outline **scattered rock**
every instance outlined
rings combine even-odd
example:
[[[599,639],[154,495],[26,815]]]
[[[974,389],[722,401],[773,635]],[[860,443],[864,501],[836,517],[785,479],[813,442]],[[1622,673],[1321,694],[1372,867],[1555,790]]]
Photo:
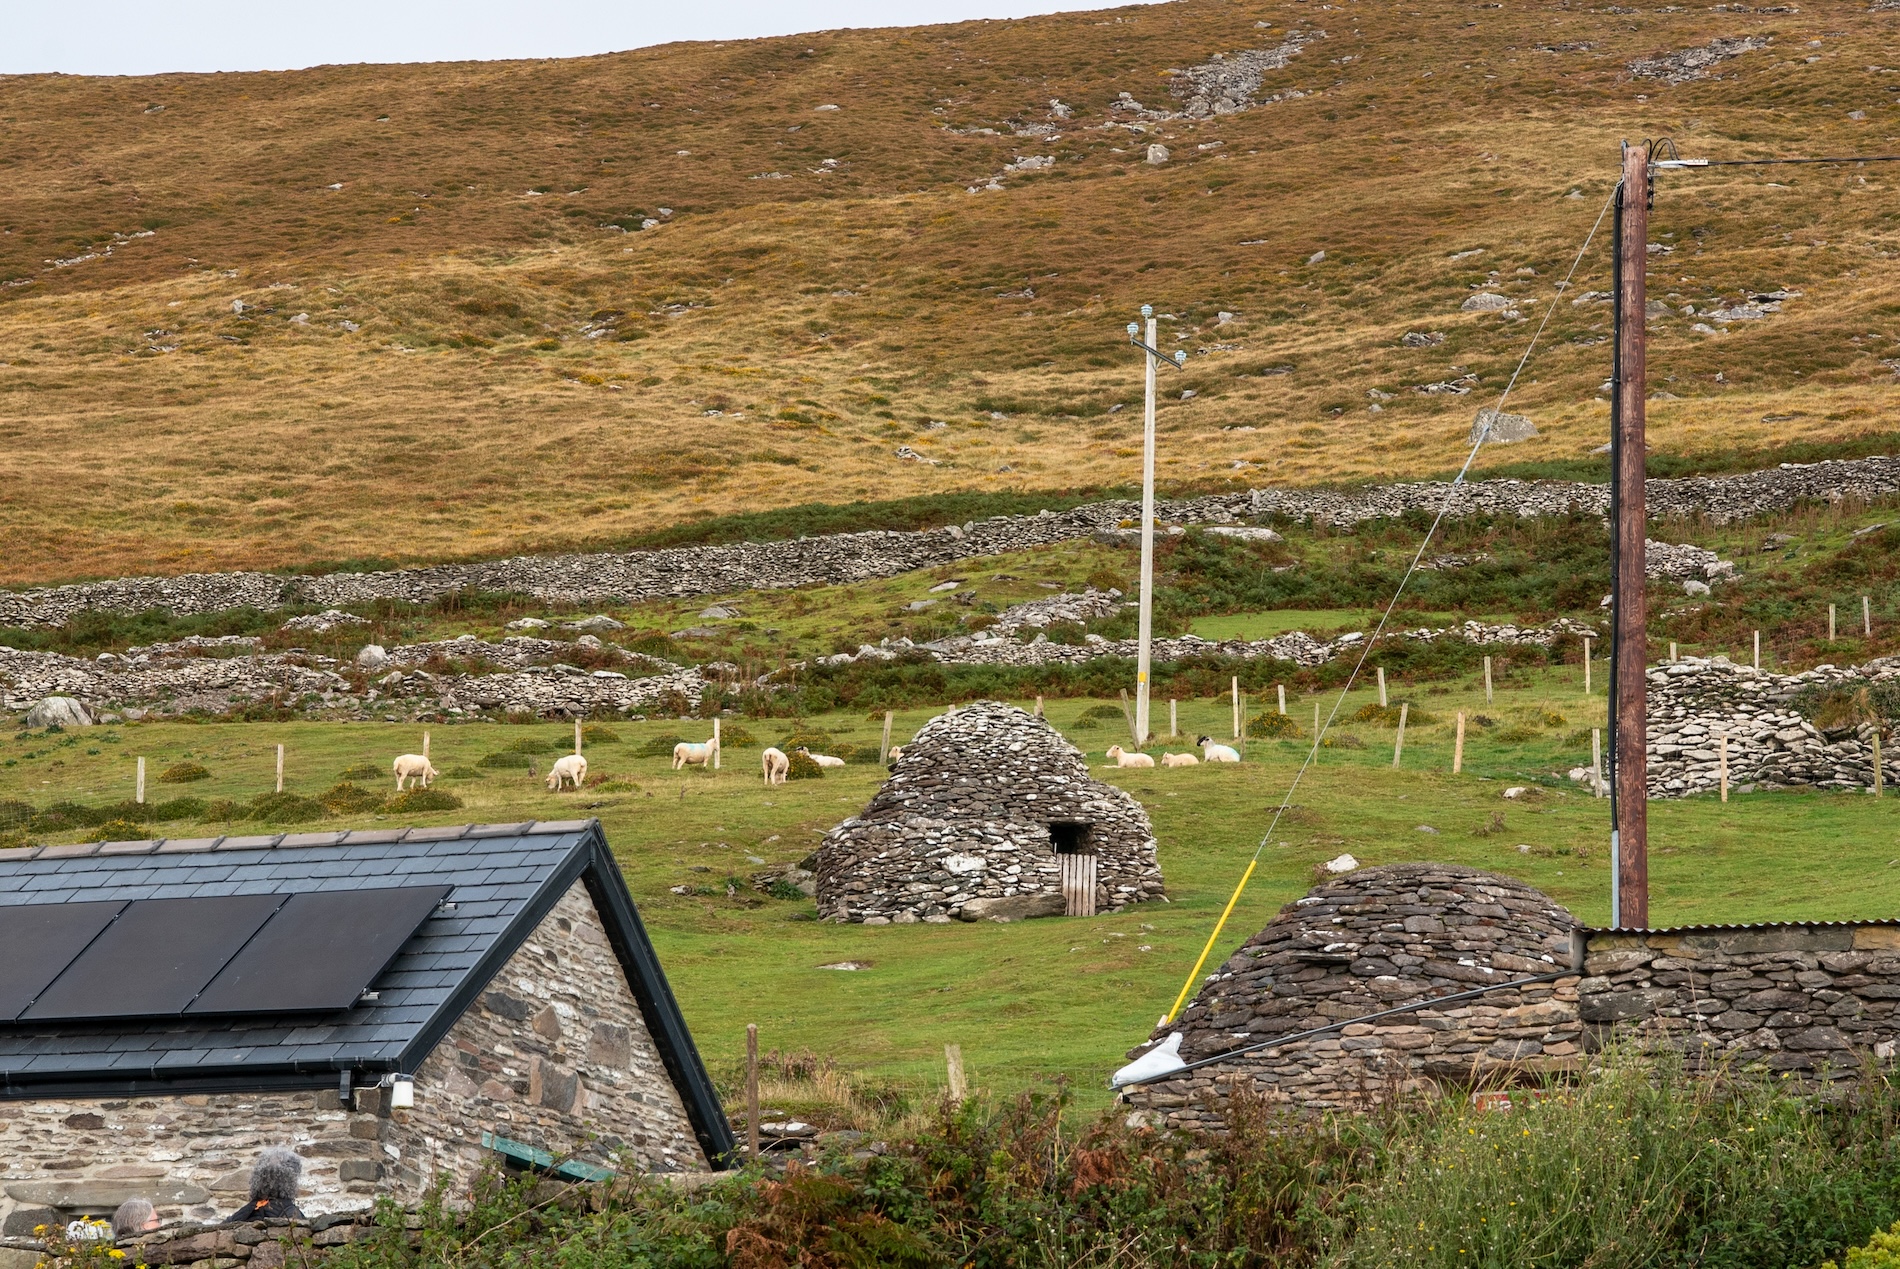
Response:
[[[1415,331],[1409,332],[1402,336],[1401,343],[1407,347],[1420,348],[1442,345],[1446,339],[1443,333],[1435,331],[1425,332]]]
[[[1770,41],[1765,37],[1717,38],[1708,44],[1631,62],[1627,68],[1633,77],[1659,79],[1671,85],[1680,84],[1704,77],[1720,62],[1766,47]]]
[[[596,614],[576,621],[563,623],[563,628],[592,632],[625,630],[625,624],[604,614]]]
[[[1526,415],[1502,412],[1490,407],[1479,410],[1470,431],[1469,441],[1475,445],[1482,434],[1486,443],[1515,443],[1534,438],[1539,435],[1537,427]]]
[[[1359,863],[1354,856],[1349,853],[1345,853],[1323,863],[1323,867],[1327,872],[1337,874],[1354,871],[1359,867]]]
[[[1152,165],[1159,165],[1167,163],[1172,156],[1167,146],[1158,142],[1147,145],[1145,162]]]
[[[31,707],[24,716],[22,724],[25,728],[36,729],[53,726],[68,727],[86,727],[94,724],[93,712],[85,704],[74,698],[66,696],[46,696]]]
[[[368,644],[359,650],[354,659],[356,665],[367,670],[379,669],[388,663],[389,657],[384,647],[377,644]]]
[[[366,626],[371,624],[366,618],[335,609],[330,609],[317,614],[294,617],[287,621],[279,629],[283,631],[318,633],[327,633],[332,630],[352,626]]]
[[[1462,312],[1499,312],[1514,308],[1514,302],[1508,297],[1494,292],[1480,291],[1468,297],[1460,306]]]
[[[726,620],[738,618],[741,614],[737,609],[723,605],[713,605],[701,611],[698,615],[700,619],[717,620]]]
[[[537,630],[549,628],[551,623],[545,620],[531,617],[524,617],[506,623],[505,629],[517,631]]]

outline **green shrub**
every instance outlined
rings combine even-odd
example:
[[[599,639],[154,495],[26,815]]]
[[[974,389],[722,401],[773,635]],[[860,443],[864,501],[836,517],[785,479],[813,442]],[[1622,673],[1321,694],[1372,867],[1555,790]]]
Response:
[[[205,812],[206,804],[202,799],[191,797],[182,797],[151,805],[144,819],[162,823],[200,819]]]
[[[639,792],[640,786],[633,781],[622,779],[609,779],[597,786],[597,791],[604,793],[620,793]]]
[[[1375,703],[1369,703],[1352,714],[1352,721],[1397,728],[1401,715],[1401,708],[1397,705],[1381,706]],[[1437,721],[1433,716],[1421,709],[1413,707],[1405,711],[1408,726],[1428,725]]]
[[[350,767],[337,775],[338,782],[380,779],[385,774],[384,769],[373,764],[367,763],[361,763]]]
[[[388,799],[383,808],[386,814],[399,815],[460,809],[463,805],[462,800],[445,791],[433,788],[419,788],[413,787]]]
[[[1848,1249],[1840,1266],[1832,1258],[1822,1263],[1821,1269],[1900,1269],[1900,1221],[1887,1230],[1876,1232],[1866,1244]]]
[[[323,819],[326,813],[324,805],[318,800],[286,792],[282,793],[272,792],[255,797],[250,804],[248,818],[268,823],[297,823]]]
[[[1101,724],[1094,720],[1084,717],[1070,724],[1068,730],[1093,730],[1100,729]]]
[[[1361,750],[1365,748],[1364,742],[1358,737],[1349,733],[1335,731],[1327,734],[1321,742],[1321,747],[1336,749]]]
[[[584,745],[602,745],[619,743],[621,738],[615,731],[605,725],[590,723],[582,727],[582,736]]]
[[[1548,728],[1555,728],[1567,726],[1567,720],[1563,714],[1555,711],[1545,710],[1540,715],[1542,725]]]
[[[31,827],[40,832],[58,832],[102,822],[91,807],[69,801],[61,801],[49,805],[36,813],[31,820]]]
[[[1519,744],[1541,739],[1541,733],[1535,729],[1524,725],[1513,725],[1497,732],[1496,739],[1501,742],[1511,744]]]
[[[746,748],[757,747],[759,742],[756,737],[748,728],[736,722],[726,722],[722,720],[721,731],[721,745],[726,748]]]
[[[1291,717],[1274,711],[1265,711],[1248,720],[1246,733],[1249,738],[1264,739],[1286,737],[1290,738],[1302,736],[1302,731]]]
[[[642,757],[672,757],[675,746],[684,742],[684,738],[671,734],[651,738],[638,749],[638,755]]]
[[[159,783],[178,784],[193,782],[210,778],[211,773],[209,769],[195,762],[182,761],[169,767],[156,778]]]
[[[144,840],[148,835],[143,826],[135,822],[123,819],[112,819],[104,822],[97,826],[96,833],[99,840],[108,841],[131,841]]]
[[[239,821],[248,817],[251,809],[236,800],[226,798],[213,800],[206,804],[202,817],[202,821],[229,823]]]
[[[1093,706],[1083,711],[1079,718],[1085,720],[1120,722],[1126,722],[1126,716],[1120,706],[1109,704]]]
[[[511,750],[505,750],[488,754],[477,761],[476,767],[486,769],[501,769],[519,771],[525,771],[529,764],[529,755]]]
[[[363,813],[380,807],[384,800],[380,795],[353,782],[341,781],[316,799],[329,814],[339,816]]]
[[[35,811],[31,804],[17,800],[0,801],[0,830],[6,830],[22,828],[30,824],[35,817]]]
[[[464,765],[453,767],[442,773],[442,778],[459,780],[478,779],[483,778],[483,771]]]
[[[787,780],[822,779],[824,773],[822,768],[806,753],[794,751],[788,753]]]

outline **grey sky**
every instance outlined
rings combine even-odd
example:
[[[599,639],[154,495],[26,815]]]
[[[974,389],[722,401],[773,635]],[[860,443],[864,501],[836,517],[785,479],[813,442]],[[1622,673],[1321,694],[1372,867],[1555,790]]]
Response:
[[[138,74],[299,68],[326,63],[397,62],[580,56],[682,40],[730,39],[849,27],[909,25],[1102,7],[1113,0],[910,0],[898,5],[859,0],[701,0],[697,3],[614,3],[609,0],[542,0],[534,4],[473,0],[409,0],[288,4],[280,0],[178,0],[174,4],[104,0],[74,9],[15,0],[5,8],[0,50],[0,73]]]

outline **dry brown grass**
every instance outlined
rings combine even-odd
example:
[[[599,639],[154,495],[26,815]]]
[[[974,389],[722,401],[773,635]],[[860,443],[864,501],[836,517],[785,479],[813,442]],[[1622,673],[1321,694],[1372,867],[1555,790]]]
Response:
[[[1823,0],[1790,14],[1607,12],[1517,1],[1498,8],[1180,0],[1157,8],[666,48],[575,61],[331,68],[284,74],[6,80],[0,230],[0,294],[0,518],[5,582],[374,557],[426,560],[585,543],[705,513],[947,490],[1122,483],[1134,475],[1134,412],[1105,413],[1140,394],[1121,328],[1143,300],[1172,315],[1163,336],[1197,352],[1162,416],[1163,478],[1176,484],[1346,479],[1438,471],[1461,458],[1470,415],[1507,375],[1530,327],[1457,309],[1487,274],[1531,305],[1547,299],[1615,176],[1617,140],[1672,133],[1692,155],[1900,151],[1899,75],[1878,69],[1900,37],[1900,13]],[[1846,435],[1882,425],[1900,355],[1893,168],[1723,169],[1662,179],[1651,294],[1679,305],[1787,285],[1805,292],[1781,313],[1712,338],[1675,315],[1655,323],[1652,425],[1657,448],[1694,449]],[[1156,169],[1139,161],[1146,137],[1102,126],[1117,91],[1165,105],[1166,69],[1316,27],[1328,33],[1263,88],[1310,94],[1204,123],[1157,124],[1175,159]],[[1546,435],[1506,452],[1512,460],[1579,456],[1604,438],[1607,306],[1564,303],[1517,399]],[[1681,87],[1626,76],[1631,58],[1746,33],[1774,42]],[[962,132],[1048,121],[1051,97],[1076,108],[1059,141]],[[1054,172],[1004,178],[1005,192],[965,193],[1021,153],[1057,155]],[[1471,397],[1414,394],[1460,366],[1482,378]],[[664,208],[675,212],[657,231],[604,230]],[[1442,347],[1402,347],[1413,329],[1444,331]],[[899,443],[941,460],[934,468],[893,457]],[[144,227],[105,256],[54,266]],[[1581,286],[1605,286],[1601,252]],[[1370,389],[1397,398],[1368,414]]]

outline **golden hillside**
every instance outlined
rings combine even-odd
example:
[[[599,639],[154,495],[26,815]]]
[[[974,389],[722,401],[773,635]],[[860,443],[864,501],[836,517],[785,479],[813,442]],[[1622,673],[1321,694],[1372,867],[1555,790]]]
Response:
[[[1767,9],[1481,4],[1179,0],[1165,5],[1040,18],[669,47],[590,59],[141,78],[13,77],[0,82],[0,517],[6,582],[364,557],[421,560],[596,542],[703,513],[951,490],[1059,488],[1127,482],[1135,456],[1140,380],[1122,328],[1144,300],[1165,313],[1163,338],[1192,352],[1186,374],[1164,373],[1163,475],[1174,486],[1350,479],[1441,470],[1461,459],[1470,417],[1502,384],[1616,177],[1618,140],[1672,134],[1688,155],[1900,153],[1900,12],[1833,0]],[[1660,178],[1653,259],[1652,443],[1680,450],[1867,432],[1895,393],[1900,172],[1880,166],[1713,170]],[[1509,459],[1576,458],[1604,439],[1607,305],[1564,300],[1514,402],[1544,431]],[[1197,67],[1270,49],[1250,109],[1187,118]],[[1631,63],[1723,39],[1758,43],[1682,82],[1631,73]],[[1764,316],[1692,328],[1762,292],[1800,291]],[[1523,318],[1459,309],[1477,288],[1513,297]],[[1607,254],[1596,250],[1572,295],[1607,285]],[[1407,347],[1406,332],[1442,332],[1443,343]]]

